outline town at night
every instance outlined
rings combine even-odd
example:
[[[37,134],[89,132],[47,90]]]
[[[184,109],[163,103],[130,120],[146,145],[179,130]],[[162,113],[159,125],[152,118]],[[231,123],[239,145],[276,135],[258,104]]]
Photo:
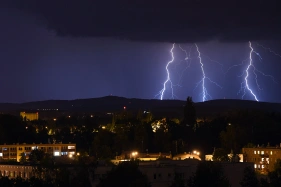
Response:
[[[106,1],[42,0],[1,0],[0,5],[0,81],[0,187],[78,187],[110,187],[114,186],[159,187],[277,187],[281,186],[281,101],[280,97],[281,93],[281,15],[278,0],[220,1],[194,0],[166,1],[135,1],[111,0]]]

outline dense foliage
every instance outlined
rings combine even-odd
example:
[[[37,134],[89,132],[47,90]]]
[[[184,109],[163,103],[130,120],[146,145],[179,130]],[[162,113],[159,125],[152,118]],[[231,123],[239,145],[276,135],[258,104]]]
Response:
[[[235,154],[241,152],[241,148],[249,144],[270,144],[274,146],[280,142],[279,134],[281,127],[279,124],[281,117],[280,113],[273,113],[261,111],[249,110],[226,111],[225,113],[215,116],[196,119],[196,109],[193,104],[191,97],[187,97],[186,105],[183,108],[183,119],[179,118],[166,118],[164,115],[160,118],[153,117],[153,112],[140,110],[139,112],[135,113],[126,110],[118,111],[109,115],[101,116],[88,115],[72,116],[62,116],[54,120],[23,121],[20,117],[2,114],[0,116],[0,144],[25,143],[34,143],[63,142],[65,143],[72,142],[77,144],[77,151],[85,153],[98,158],[113,158],[124,151],[137,150],[140,152],[170,152],[174,154],[192,151],[194,149],[200,150],[201,155],[213,153],[214,149],[222,148],[225,152],[230,153],[231,151]]]
[[[2,114],[0,116],[0,144],[24,143],[72,142],[77,144],[77,152],[79,152],[82,160],[71,163],[73,168],[70,172],[69,168],[56,165],[51,155],[47,155],[38,150],[33,150],[28,160],[22,153],[21,163],[29,162],[38,166],[34,169],[40,179],[32,178],[27,181],[19,178],[15,179],[11,179],[3,177],[0,178],[0,186],[54,186],[58,184],[61,186],[65,185],[70,186],[89,186],[89,161],[86,160],[91,156],[96,159],[109,159],[119,155],[124,151],[135,150],[141,152],[170,152],[174,155],[180,153],[189,152],[195,149],[200,150],[201,155],[214,153],[214,161],[230,161],[227,154],[231,152],[234,154],[241,153],[241,147],[251,147],[257,144],[269,144],[274,145],[279,144],[279,138],[281,115],[278,113],[273,113],[261,111],[249,110],[226,111],[224,114],[200,119],[196,119],[196,112],[191,98],[189,97],[183,110],[184,118],[167,118],[164,116],[156,119],[151,111],[140,111],[135,114],[129,111],[125,110],[117,112],[104,116],[94,116],[90,115],[76,116],[62,116],[56,119],[32,121],[25,121],[19,117]],[[189,181],[189,186],[200,186],[202,182],[206,182],[220,186],[228,186],[228,182],[225,178],[219,164],[207,162],[203,162],[199,164],[196,172]],[[240,184],[243,186],[281,186],[280,172],[281,164],[278,160],[274,171],[269,173],[267,178],[257,182],[257,175],[251,170],[246,168],[244,172],[244,177]],[[114,168],[108,177],[113,181],[118,181],[117,179],[122,172],[132,177],[130,184],[134,184],[140,180],[146,181],[146,178],[138,171],[137,166],[129,164]],[[172,186],[182,186],[188,182],[183,180],[180,176],[175,175],[175,179]],[[109,185],[104,178],[99,185],[103,186]],[[39,176],[43,172],[45,176]],[[126,173],[127,168],[130,173]]]
[[[107,175],[107,176],[102,179],[98,185],[98,187],[110,187],[115,186],[130,187],[134,186],[135,187],[150,187],[150,184],[147,178],[138,168],[138,163],[133,161],[129,162],[123,162],[118,165],[119,166],[113,167],[113,168]]]
[[[197,169],[194,175],[190,178],[188,182],[188,186],[193,187],[200,187],[204,186],[215,187],[230,187],[230,184],[228,180],[224,175],[224,172],[222,167],[219,162],[203,161],[205,162],[200,162],[197,167]]]

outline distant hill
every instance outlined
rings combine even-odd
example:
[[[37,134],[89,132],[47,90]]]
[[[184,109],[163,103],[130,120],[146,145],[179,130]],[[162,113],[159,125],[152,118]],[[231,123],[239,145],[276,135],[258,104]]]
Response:
[[[123,110],[126,106],[126,110],[130,110],[137,111],[141,109],[144,110],[151,110],[155,114],[159,115],[178,116],[183,116],[183,106],[185,105],[185,101],[179,100],[162,100],[151,99],[153,100],[145,99],[127,98],[112,96],[106,96],[106,97],[86,99],[68,100],[51,100],[31,102],[17,104],[11,103],[0,103],[0,111],[4,112],[13,111],[17,111],[51,109],[57,109],[61,111],[94,112],[113,112]],[[273,103],[259,102],[244,100],[233,100],[225,99],[223,100],[214,100],[203,102],[195,103],[196,110],[198,116],[206,116],[215,115],[219,113],[223,113],[235,109],[247,109],[262,110],[272,112],[281,112],[281,103]]]

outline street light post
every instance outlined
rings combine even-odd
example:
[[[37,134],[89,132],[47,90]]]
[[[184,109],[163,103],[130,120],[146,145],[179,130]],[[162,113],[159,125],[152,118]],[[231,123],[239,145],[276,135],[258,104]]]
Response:
[[[138,154],[138,152],[132,152],[131,154],[134,159],[135,159],[135,158]]]
[[[200,152],[195,150],[194,149],[193,154],[199,156],[200,154]]]

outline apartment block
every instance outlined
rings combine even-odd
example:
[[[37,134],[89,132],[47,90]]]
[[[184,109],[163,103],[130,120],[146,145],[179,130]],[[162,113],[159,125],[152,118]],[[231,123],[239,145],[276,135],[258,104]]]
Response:
[[[32,166],[20,165],[0,165],[0,176],[4,177],[15,178],[19,177],[24,179],[29,178],[33,176],[32,171]]]
[[[173,160],[165,159],[167,160],[143,161],[139,161],[139,169],[142,173],[146,175],[152,187],[167,187],[171,186],[173,182],[176,174],[186,183],[192,175],[196,172],[197,166],[201,161],[197,159]],[[240,186],[240,182],[242,179],[244,174],[243,172],[246,167],[251,167],[253,170],[253,163],[247,163],[239,162],[235,163],[227,162],[220,162],[223,168],[225,176],[229,179],[231,186]],[[99,163],[95,170],[94,175],[91,175],[92,186],[97,186],[101,178],[106,177],[109,171],[111,171],[112,168],[113,167],[107,164]]]
[[[41,150],[54,156],[66,156],[71,157],[76,154],[76,144],[65,144],[60,143],[56,144],[21,144],[5,145],[0,145],[0,160],[16,160],[19,162],[21,157],[24,152],[24,155],[25,153],[27,160],[31,151],[36,149]]]
[[[250,148],[243,148],[242,150],[244,157],[244,162],[250,162],[254,163],[254,168],[259,171],[263,173],[264,172],[265,173],[269,171],[273,171],[274,167],[274,165],[278,159],[281,159],[281,147],[277,146],[278,147],[262,147],[256,146],[258,147]]]
[[[20,112],[20,116],[22,117],[24,121],[29,121],[38,120],[39,119],[39,115],[38,112],[32,112],[34,113],[28,112],[30,113],[26,112]]]

